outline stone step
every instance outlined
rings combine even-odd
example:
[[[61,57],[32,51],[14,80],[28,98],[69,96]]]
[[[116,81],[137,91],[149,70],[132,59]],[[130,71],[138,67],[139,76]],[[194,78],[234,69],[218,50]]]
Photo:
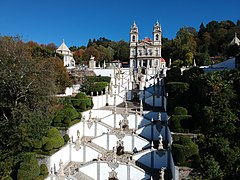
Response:
[[[73,177],[79,180],[94,180],[94,179],[83,173],[81,172],[79,172],[75,174],[74,175]]]

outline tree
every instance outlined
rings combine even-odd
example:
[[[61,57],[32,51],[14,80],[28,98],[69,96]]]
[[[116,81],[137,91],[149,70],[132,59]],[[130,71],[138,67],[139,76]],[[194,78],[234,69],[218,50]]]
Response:
[[[116,51],[115,52],[114,58],[117,60],[124,61],[128,61],[129,57],[129,53],[130,49],[129,48],[129,44],[126,42],[122,40],[123,41],[120,41],[116,43],[116,47],[112,48]]]
[[[211,155],[206,155],[208,156],[204,157],[204,175],[206,179],[222,179],[223,177],[223,172],[222,172],[220,167],[217,161],[215,161],[214,157]]]
[[[31,151],[34,139],[40,139],[48,129],[50,122],[48,116],[51,112],[49,111],[52,100],[53,94],[55,94],[55,81],[53,64],[47,60],[33,59],[28,49],[27,45],[22,42],[19,37],[0,37],[0,140],[0,162],[6,162],[0,166],[0,176],[11,173],[11,168],[16,165],[18,161],[15,158],[19,153]]]

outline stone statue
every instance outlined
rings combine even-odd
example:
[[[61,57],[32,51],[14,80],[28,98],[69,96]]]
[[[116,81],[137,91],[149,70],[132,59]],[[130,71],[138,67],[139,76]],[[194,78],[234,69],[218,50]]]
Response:
[[[163,145],[162,140],[163,139],[161,133],[159,136],[159,141],[158,150],[162,150],[163,149]]]

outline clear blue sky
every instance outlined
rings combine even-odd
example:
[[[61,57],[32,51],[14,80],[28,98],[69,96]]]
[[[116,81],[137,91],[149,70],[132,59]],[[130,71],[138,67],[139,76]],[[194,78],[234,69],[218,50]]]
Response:
[[[205,24],[213,20],[221,21],[222,20],[231,20],[235,23],[240,17],[240,0],[0,0],[0,35],[20,35],[24,41],[35,41],[41,44],[47,44],[53,42],[59,47],[63,38],[68,46],[76,45],[77,46],[86,45],[89,39],[104,37],[116,41],[122,40],[129,41],[129,33],[130,27],[135,19],[139,28],[140,38],[151,37],[154,23],[158,20],[162,26],[163,36],[170,39],[174,38],[180,27],[187,26],[195,27],[198,31],[201,21]]]

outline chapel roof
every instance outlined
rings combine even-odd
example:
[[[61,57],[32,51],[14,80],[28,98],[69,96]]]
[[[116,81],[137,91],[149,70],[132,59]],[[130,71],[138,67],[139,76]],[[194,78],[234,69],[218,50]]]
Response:
[[[240,45],[240,41],[237,36],[237,33],[235,33],[235,37],[233,39],[230,44],[231,45],[237,44],[239,46]]]
[[[63,39],[61,46],[60,44],[60,47],[55,51],[59,52],[57,51],[65,52],[63,51],[67,52],[71,52],[67,46],[66,45]]]

